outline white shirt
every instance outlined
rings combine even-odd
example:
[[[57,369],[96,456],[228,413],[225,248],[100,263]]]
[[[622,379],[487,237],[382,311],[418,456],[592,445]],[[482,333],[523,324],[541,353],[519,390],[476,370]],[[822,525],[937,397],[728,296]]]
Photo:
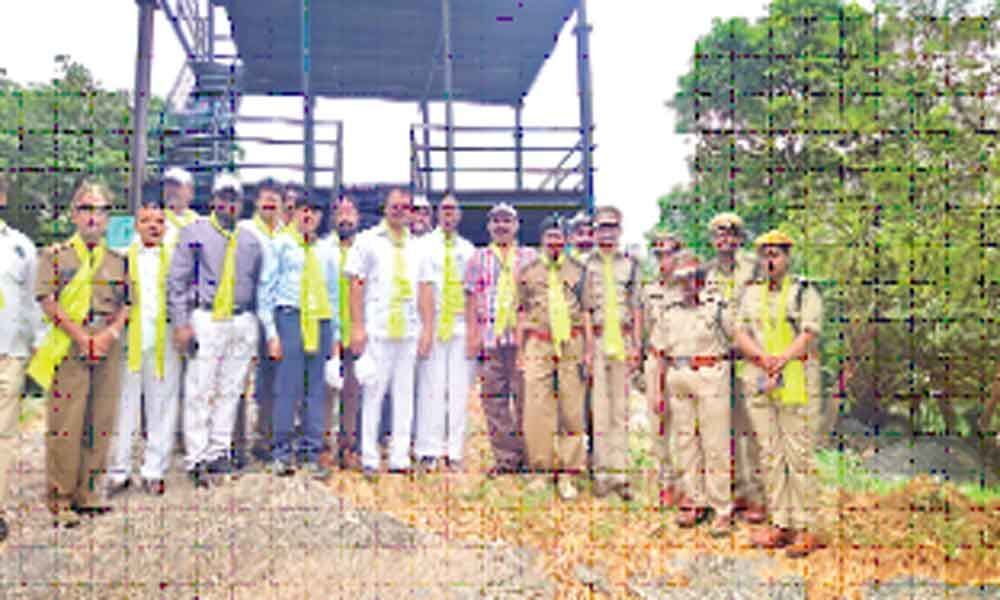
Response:
[[[344,271],[349,276],[364,280],[364,295],[365,327],[368,338],[388,339],[388,324],[391,300],[393,296],[393,280],[395,249],[385,226],[381,224],[357,235],[354,243],[349,251]],[[417,308],[417,285],[422,266],[421,242],[408,235],[404,244],[403,252],[405,259],[407,276],[411,287],[409,298],[403,301],[403,312],[406,325],[406,338],[413,339],[419,334],[420,324]]]
[[[442,294],[445,278],[444,268],[445,252],[444,233],[439,228],[420,238],[419,242],[420,246],[419,254],[423,256],[422,265],[419,281],[432,283],[434,290],[434,324],[437,325],[442,305]],[[466,268],[475,251],[475,247],[467,240],[455,233],[453,254],[455,263],[455,271],[454,276],[457,280],[460,292],[464,297],[465,293],[465,276]],[[454,323],[453,336],[463,336],[466,331],[464,310],[456,314]]]
[[[141,321],[142,351],[152,351],[155,347],[156,321],[160,301],[159,274],[160,246],[153,247],[140,247],[138,254],[139,283],[141,298],[140,315]]]
[[[0,228],[0,291],[3,295],[3,307],[0,311],[0,356],[5,355],[20,358],[28,358],[31,344],[41,342],[40,337],[43,333],[42,313],[39,305],[35,300],[35,285],[37,262],[37,250],[33,242],[20,232],[3,223]]]

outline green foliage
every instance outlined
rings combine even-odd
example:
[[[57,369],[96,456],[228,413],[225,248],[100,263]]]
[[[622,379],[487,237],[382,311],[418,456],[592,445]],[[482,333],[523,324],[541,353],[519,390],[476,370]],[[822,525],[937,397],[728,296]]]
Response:
[[[64,235],[70,228],[65,207],[76,184],[84,177],[101,180],[113,190],[115,207],[121,210],[127,204],[130,164],[131,99],[127,92],[104,90],[86,67],[65,56],[57,56],[56,60],[59,76],[50,82],[23,85],[0,77],[0,168],[12,175],[8,220],[41,245]],[[154,156],[162,153],[170,142],[157,132],[174,124],[163,99],[153,97],[150,102],[149,150]]]
[[[678,131],[698,136],[690,164],[693,182],[660,198],[663,218],[681,231],[689,245],[708,255],[706,223],[716,211],[735,210],[745,217],[753,235],[780,226],[798,240],[793,255],[796,270],[823,283],[827,325],[824,331],[824,369],[849,405],[863,412],[891,410],[917,416],[919,428],[963,430],[987,395],[998,358],[997,326],[1000,224],[995,174],[1000,167],[993,130],[1000,124],[1000,108],[987,98],[1000,82],[1000,72],[991,66],[1000,38],[1000,21],[976,18],[970,2],[882,2],[876,13],[838,0],[773,0],[767,17],[751,22],[744,19],[714,20],[711,30],[697,41],[691,70],[680,78],[680,91],[670,104],[677,113]]]

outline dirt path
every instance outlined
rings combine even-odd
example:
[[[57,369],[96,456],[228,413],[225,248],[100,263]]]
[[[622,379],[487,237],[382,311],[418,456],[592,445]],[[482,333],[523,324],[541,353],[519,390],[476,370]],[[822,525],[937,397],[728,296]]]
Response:
[[[394,598],[551,598],[554,588],[533,570],[526,556],[506,545],[448,541],[434,534],[419,531],[377,511],[357,509],[338,499],[325,487],[301,476],[278,479],[265,474],[249,474],[210,490],[195,490],[175,468],[168,481],[167,495],[156,499],[133,489],[115,498],[113,514],[91,520],[74,530],[54,530],[41,500],[43,487],[42,437],[37,433],[24,436],[11,500],[20,506],[12,521],[11,537],[0,551],[0,597],[7,598]]]

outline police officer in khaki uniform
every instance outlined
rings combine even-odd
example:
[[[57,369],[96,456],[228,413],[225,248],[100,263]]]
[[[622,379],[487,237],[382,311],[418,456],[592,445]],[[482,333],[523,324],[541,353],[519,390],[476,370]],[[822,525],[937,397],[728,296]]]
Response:
[[[593,446],[594,494],[599,497],[615,490],[625,501],[632,498],[627,476],[628,458],[628,379],[641,362],[641,309],[639,301],[641,283],[638,264],[634,257],[626,255],[619,247],[622,216],[617,207],[605,206],[595,210],[596,248],[587,260],[583,292],[585,339],[584,364],[593,377],[592,403],[594,442]]]
[[[771,231],[755,240],[762,266],[767,268],[764,282],[749,287],[740,308],[735,339],[748,361],[746,382],[754,382],[753,388],[748,389],[750,418],[754,433],[762,447],[763,478],[771,526],[753,532],[751,540],[756,545],[769,548],[788,546],[788,554],[793,557],[805,556],[821,547],[821,541],[811,529],[815,512],[814,495],[818,485],[813,474],[813,456],[818,422],[821,417],[820,370],[818,343],[822,320],[822,301],[817,289],[805,281],[787,275],[793,239],[779,231]]]
[[[57,526],[73,527],[80,521],[74,513],[94,515],[110,510],[100,502],[98,480],[104,469],[108,443],[114,433],[117,403],[120,397],[121,359],[121,335],[128,314],[126,269],[124,258],[107,250],[104,238],[111,206],[111,194],[102,185],[84,182],[73,195],[71,207],[76,233],[71,239],[46,248],[41,254],[35,293],[51,327],[28,368],[28,374],[49,393],[47,417],[46,462],[48,502]]]
[[[665,376],[664,343],[668,321],[664,318],[667,308],[681,299],[679,288],[672,279],[676,257],[681,248],[681,240],[664,226],[658,226],[647,233],[656,269],[644,283],[641,294],[642,314],[642,329],[645,338],[643,372],[653,440],[653,452],[659,463],[660,502],[663,507],[675,506],[679,498],[679,490],[670,447],[671,441],[671,414],[666,403],[664,380]]]
[[[717,256],[706,265],[706,290],[724,300],[735,318],[747,286],[759,278],[756,256],[752,253],[740,249],[746,238],[746,230],[743,220],[735,213],[725,212],[717,215],[709,222],[709,231]],[[753,439],[742,386],[742,373],[744,369],[741,359],[731,361],[733,423],[735,480],[735,508],[739,517],[748,523],[762,523],[766,517],[762,484],[759,475],[760,464],[758,444]]]
[[[731,529],[732,505],[730,460],[731,384],[729,371],[731,315],[722,299],[708,292],[702,293],[704,275],[696,256],[686,255],[681,257],[673,274],[682,291],[682,299],[669,307],[664,318],[668,322],[663,341],[667,367],[666,386],[669,396],[668,405],[673,414],[673,427],[677,466],[684,493],[677,524],[682,527],[691,527],[706,519],[710,508],[716,516],[711,531],[713,535],[725,535]]]
[[[574,479],[586,469],[586,456],[584,412],[584,384],[581,371],[583,348],[583,313],[580,301],[584,267],[564,253],[565,233],[561,219],[549,216],[541,224],[541,252],[536,258],[521,269],[519,275],[521,306],[517,331],[518,365],[525,374],[524,436],[528,467],[535,471],[555,471],[557,479],[557,488],[561,498],[568,501],[577,497],[578,491]]]

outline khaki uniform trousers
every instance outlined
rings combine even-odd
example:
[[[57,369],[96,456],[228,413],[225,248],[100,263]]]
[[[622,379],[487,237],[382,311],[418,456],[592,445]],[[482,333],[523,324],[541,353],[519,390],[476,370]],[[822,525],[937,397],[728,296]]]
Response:
[[[93,365],[76,357],[77,348],[73,344],[69,354],[56,369],[49,397],[47,415],[46,456],[47,488],[50,509],[54,512],[67,509],[72,503],[86,507],[100,504],[99,479],[104,470],[109,444],[115,430],[117,409],[121,395],[122,353],[121,341],[115,341],[104,359]]]
[[[729,515],[732,511],[730,441],[731,407],[729,362],[722,361],[711,367],[692,368],[688,366],[670,367],[667,376],[667,387],[670,395],[669,406],[673,414],[673,426],[675,433],[675,465],[688,505],[699,508],[710,507],[720,515]]]
[[[750,418],[748,405],[750,400],[746,390],[753,389],[754,383],[750,382],[744,373],[753,370],[741,360],[733,361],[732,425],[734,439],[733,450],[734,454],[735,478],[734,482],[735,496],[753,504],[762,505],[766,502],[763,486],[760,447],[756,438]]]
[[[601,338],[595,338],[596,348],[593,359],[592,415],[593,423],[593,463],[594,477],[596,481],[606,481],[612,485],[624,485],[627,481],[629,453],[628,420],[629,416],[628,397],[628,366],[625,361],[609,360],[601,349],[603,342]]]
[[[8,488],[8,474],[17,450],[17,442],[20,411],[20,401],[22,394],[26,361],[22,358],[3,356],[0,359],[0,515],[4,514]]]
[[[795,529],[805,529],[812,525],[817,509],[815,491],[818,486],[815,476],[814,451],[824,418],[820,401],[820,369],[818,361],[814,359],[806,367],[806,385],[808,404],[788,406],[758,394],[748,397],[749,416],[760,450],[763,490],[769,515],[774,526]],[[749,367],[748,374],[760,373],[755,367]]]
[[[673,437],[672,428],[672,412],[667,401],[667,394],[665,382],[666,370],[661,373],[660,368],[664,363],[660,351],[650,348],[647,352],[643,367],[646,389],[646,395],[650,417],[650,435],[652,442],[652,453],[660,467],[660,484],[668,486],[675,485],[677,477],[674,468],[671,446]]]
[[[526,453],[530,468],[539,471],[560,471],[578,474],[586,469],[586,449],[584,411],[584,384],[581,378],[580,365],[583,348],[582,336],[577,335],[564,343],[562,357],[555,357],[553,342],[537,337],[527,337],[523,352],[525,383],[524,429]]]

